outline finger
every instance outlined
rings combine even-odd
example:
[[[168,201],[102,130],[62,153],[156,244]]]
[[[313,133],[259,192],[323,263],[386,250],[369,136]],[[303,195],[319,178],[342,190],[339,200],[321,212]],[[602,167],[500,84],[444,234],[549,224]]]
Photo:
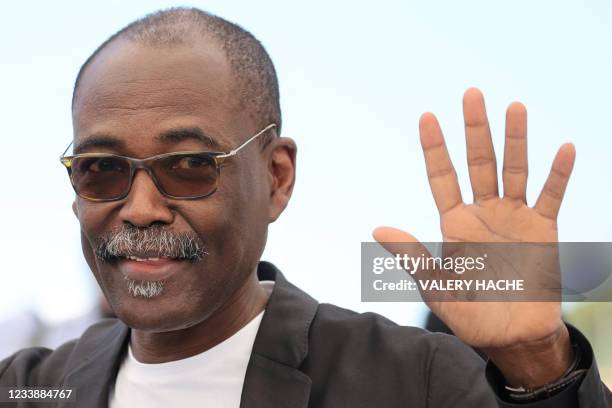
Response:
[[[534,208],[539,213],[545,217],[556,220],[567,185],[574,165],[576,154],[574,144],[568,143],[560,147],[553,162],[551,170]]]
[[[384,249],[395,256],[399,255],[401,259],[405,259],[404,256],[415,258],[431,258],[431,254],[427,248],[412,235],[398,229],[390,227],[378,227],[373,232],[373,236]],[[422,298],[428,306],[434,310],[439,310],[441,303],[448,301],[458,301],[455,291],[423,290],[423,286],[418,286]],[[406,270],[415,281],[421,281],[427,279],[440,280],[449,278],[448,272],[443,272],[435,267],[432,269],[423,265],[412,271],[409,266]]]
[[[475,88],[470,88],[464,93],[463,103],[468,165],[470,178],[475,201],[483,201],[498,196],[498,190],[496,162],[489,125],[485,108],[484,98],[481,92]]]
[[[415,237],[410,234],[396,228],[382,226],[384,227],[378,227],[374,230],[372,234],[374,239],[381,244],[386,249],[385,244],[396,243],[415,243],[419,242]]]
[[[442,214],[462,203],[461,193],[457,178],[457,175],[453,166],[438,122],[435,116],[430,113],[426,113],[421,116],[419,123],[420,140],[424,155],[428,177],[433,196],[440,214]]]
[[[402,256],[406,255],[413,257],[430,256],[430,254],[426,247],[419,242],[414,236],[401,230],[391,227],[379,227],[374,230],[372,234],[374,238],[385,250],[394,255],[398,255]],[[421,270],[410,273],[416,278],[421,278]]]
[[[505,144],[503,170],[502,174],[504,191],[504,196],[521,201],[526,204],[526,190],[528,173],[527,132],[527,112],[525,106],[519,102],[515,102],[508,107],[506,114],[506,121]]]

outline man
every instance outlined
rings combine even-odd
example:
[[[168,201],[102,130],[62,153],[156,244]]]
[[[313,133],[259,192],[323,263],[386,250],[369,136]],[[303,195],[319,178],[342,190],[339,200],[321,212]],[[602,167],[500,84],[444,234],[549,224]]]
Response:
[[[73,102],[74,152],[62,158],[77,194],[73,207],[81,226],[83,253],[118,319],[92,326],[81,338],[52,351],[44,349],[22,350],[0,364],[0,385],[7,387],[49,386],[75,390],[77,407],[180,406],[243,407],[298,407],[513,406],[513,401],[532,406],[607,406],[611,394],[601,383],[589,344],[578,331],[562,323],[559,303],[431,303],[432,308],[466,344],[483,349],[490,359],[486,380],[484,362],[456,338],[398,326],[374,314],[361,315],[316,301],[289,283],[273,265],[259,261],[265,245],[268,224],[276,220],[288,203],[294,185],[296,144],[282,136],[277,80],[272,63],[260,43],[240,27],[195,9],[174,9],[147,16],[111,37],[85,62],[76,81]],[[471,178],[477,205],[464,205],[439,127],[432,114],[422,116],[420,128],[432,190],[441,213],[444,239],[495,241],[498,234],[509,234],[515,241],[556,241],[556,217],[574,160],[573,146],[563,146],[553,164],[553,171],[535,208],[525,206],[526,160],[526,113],[521,104],[512,104],[508,111],[503,199],[498,197],[494,156],[481,93],[473,89],[466,93],[464,103]],[[392,228],[376,229],[375,238],[394,251],[390,242],[415,242],[412,236]],[[58,406],[70,406],[71,402],[61,400]]]

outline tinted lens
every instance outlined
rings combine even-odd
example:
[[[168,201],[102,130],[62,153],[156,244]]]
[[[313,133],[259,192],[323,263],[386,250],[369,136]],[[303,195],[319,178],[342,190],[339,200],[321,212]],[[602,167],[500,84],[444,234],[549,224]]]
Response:
[[[81,196],[86,198],[103,200],[119,198],[126,194],[129,189],[130,177],[130,165],[128,161],[122,158],[101,156],[99,157],[81,157],[73,159],[71,169],[71,179],[76,192]]]
[[[158,181],[160,187],[167,194],[171,196],[183,198],[193,198],[202,197],[210,194],[215,191],[217,185],[218,171],[215,160],[211,155],[205,154],[179,154],[165,157],[155,161],[152,169]]]

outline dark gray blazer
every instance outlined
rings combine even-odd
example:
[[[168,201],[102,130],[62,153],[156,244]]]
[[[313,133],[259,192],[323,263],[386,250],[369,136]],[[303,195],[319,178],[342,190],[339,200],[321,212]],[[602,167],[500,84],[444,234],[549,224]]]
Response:
[[[258,269],[259,280],[272,280],[276,282],[257,335],[244,382],[241,408],[338,408],[475,407],[479,408],[518,406],[503,402],[500,398],[503,379],[492,364],[485,369],[485,363],[470,349],[453,336],[430,333],[417,328],[399,326],[381,316],[370,313],[360,314],[328,304],[321,304],[293,285],[271,264],[262,261]],[[43,348],[23,349],[0,363],[0,387],[57,386],[75,388],[78,407],[102,408],[107,406],[109,390],[113,384],[129,338],[129,328],[117,319],[108,319],[89,328],[79,339],[66,343],[54,351]],[[612,407],[610,392],[601,382],[589,344],[576,329],[570,327],[571,334],[587,357],[589,370],[582,382],[547,400],[523,406],[532,407]],[[74,402],[57,404],[41,403],[0,404],[7,407],[75,407]]]

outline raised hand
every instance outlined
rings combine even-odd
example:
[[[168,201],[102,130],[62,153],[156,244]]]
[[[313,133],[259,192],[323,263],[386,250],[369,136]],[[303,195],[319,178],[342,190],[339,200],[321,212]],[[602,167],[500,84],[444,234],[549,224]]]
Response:
[[[476,242],[557,242],[557,217],[575,159],[575,151],[572,143],[561,146],[553,162],[549,176],[535,205],[530,208],[526,202],[527,164],[527,112],[521,103],[512,103],[507,110],[504,160],[502,173],[503,197],[499,194],[496,157],[494,151],[483,96],[479,90],[473,88],[466,91],[463,102],[468,165],[473,194],[473,203],[467,204],[463,201],[456,173],[450,159],[438,121],[432,113],[423,114],[419,123],[421,144],[423,149],[430,186],[440,215],[440,224],[444,241]],[[466,344],[483,349],[510,379],[513,373],[522,356],[528,360],[530,354],[524,350],[539,350],[539,344],[557,353],[559,367],[553,367],[549,376],[561,373],[571,357],[566,326],[562,323],[560,302],[442,302],[427,298],[427,293],[422,293],[426,303]],[[374,231],[374,238],[391,252],[399,253],[398,247],[390,243],[419,242],[411,235],[395,228],[381,227]],[[533,378],[515,377],[516,381],[535,383],[545,380],[540,373],[532,374]],[[509,357],[514,353],[514,361]]]

